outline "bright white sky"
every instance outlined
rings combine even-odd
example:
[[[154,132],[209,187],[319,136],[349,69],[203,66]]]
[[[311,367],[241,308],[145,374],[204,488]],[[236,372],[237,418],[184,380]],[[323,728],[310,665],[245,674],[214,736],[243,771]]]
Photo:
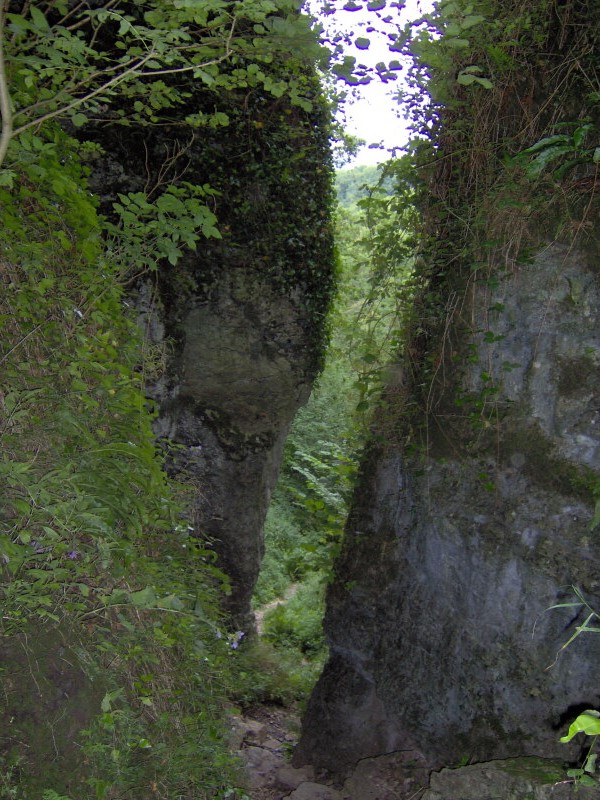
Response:
[[[382,142],[386,148],[399,147],[407,143],[408,135],[402,110],[392,96],[401,88],[405,70],[398,72],[398,79],[385,84],[376,80],[365,86],[358,87],[359,99],[346,104],[346,130],[369,144]],[[348,54],[356,57],[358,62],[371,66],[382,61],[388,63],[393,59],[403,60],[397,54],[388,50],[389,40],[383,34],[359,32],[359,23],[371,20],[377,21],[373,12],[366,11],[366,0],[364,1],[365,11],[338,11],[332,24],[331,16],[322,20],[325,27],[331,26],[352,33],[369,37],[371,42],[368,50],[349,49]],[[404,8],[400,10],[389,1],[382,15],[392,17],[399,29],[408,21],[430,12],[436,0],[406,0]],[[389,157],[385,149],[370,149],[365,145],[349,166],[364,164],[375,164],[385,160]],[[310,7],[316,10],[319,0],[311,0]],[[340,2],[336,6],[341,7],[344,3]]]

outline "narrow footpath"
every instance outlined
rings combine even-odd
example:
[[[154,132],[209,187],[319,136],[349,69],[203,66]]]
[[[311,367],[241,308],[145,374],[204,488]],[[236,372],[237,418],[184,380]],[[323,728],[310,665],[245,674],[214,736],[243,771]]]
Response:
[[[294,709],[280,706],[258,704],[241,714],[231,716],[232,747],[244,764],[246,776],[245,786],[251,800],[419,800],[427,785],[429,769],[415,751],[401,751],[361,760],[347,777],[334,776],[307,766],[298,769],[291,766],[291,758],[300,735],[301,724],[298,712]],[[264,616],[271,609],[289,600],[297,592],[298,584],[291,584],[283,597],[275,599],[255,612],[258,635],[262,634]]]
[[[341,782],[323,772],[317,772],[310,766],[294,769],[289,762],[300,732],[299,717],[291,710],[276,706],[257,706],[241,716],[232,719],[234,747],[246,766],[248,792],[252,800],[419,800],[428,783],[428,768],[412,751],[402,751],[360,761],[350,776]]]

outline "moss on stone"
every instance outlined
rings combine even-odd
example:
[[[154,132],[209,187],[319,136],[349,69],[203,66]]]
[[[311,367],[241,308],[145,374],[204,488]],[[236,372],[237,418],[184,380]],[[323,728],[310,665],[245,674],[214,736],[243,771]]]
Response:
[[[20,777],[20,786],[31,800],[40,797],[43,790],[50,787],[75,796],[80,792],[79,782],[83,779],[80,734],[98,713],[107,684],[99,674],[91,678],[79,655],[79,648],[82,644],[82,632],[71,628],[48,627],[31,629],[26,633],[3,640],[0,653],[3,706],[0,712],[0,769],[10,770],[12,766]]]
[[[598,368],[592,357],[582,356],[578,358],[560,360],[559,367],[558,389],[560,396],[567,397],[580,394],[582,390],[582,386],[589,380],[597,379],[598,372]]]
[[[553,784],[566,779],[566,774],[563,766],[559,762],[538,757],[523,757],[521,758],[510,759],[497,763],[501,769],[511,775],[519,778],[541,784]]]
[[[525,458],[523,473],[540,487],[552,492],[557,492],[564,496],[570,496],[589,503],[598,480],[597,473],[584,465],[576,464],[557,454],[553,445],[537,423],[526,425],[516,425],[504,433],[500,454],[502,461],[506,461],[516,453],[521,453]]]

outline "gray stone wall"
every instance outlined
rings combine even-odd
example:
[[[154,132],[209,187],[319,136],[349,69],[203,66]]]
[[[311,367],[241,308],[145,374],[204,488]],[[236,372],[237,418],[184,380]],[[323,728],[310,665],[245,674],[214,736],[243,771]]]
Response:
[[[334,584],[329,594],[326,626],[331,655],[308,707],[296,760],[338,770],[362,757],[404,748],[416,748],[436,765],[521,755],[574,757],[577,750],[558,743],[566,725],[582,707],[599,706],[600,636],[581,636],[562,652],[558,651],[588,615],[584,607],[549,610],[551,606],[573,600],[570,587],[576,585],[600,612],[600,549],[597,532],[590,531],[593,508],[591,486],[600,469],[600,295],[593,258],[555,244],[541,250],[533,262],[503,276],[496,289],[478,288],[472,300],[471,337],[462,340],[462,352],[476,356],[449,376],[447,392],[429,423],[427,458],[376,440],[365,460]],[[481,399],[465,425],[465,406],[459,411],[452,399]]]
[[[211,293],[197,300],[192,293],[179,306],[174,320],[165,314],[158,296],[153,300],[148,284],[140,290],[137,304],[141,312],[140,321],[152,346],[164,349],[164,369],[158,374],[153,393],[160,409],[155,432],[173,448],[169,458],[172,472],[195,487],[190,519],[198,535],[215,549],[217,565],[230,579],[230,592],[224,601],[233,625],[245,631],[253,627],[250,602],[263,554],[263,526],[273,488],[277,480],[285,437],[296,410],[308,399],[314,375],[314,355],[309,340],[303,305],[295,298],[278,292],[258,273],[229,265]],[[176,333],[169,344],[165,342],[165,328]]]

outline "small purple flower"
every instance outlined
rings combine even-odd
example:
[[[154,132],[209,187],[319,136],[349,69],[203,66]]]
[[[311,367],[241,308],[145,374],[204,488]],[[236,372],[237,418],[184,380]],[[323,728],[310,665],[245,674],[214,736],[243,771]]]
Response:
[[[72,560],[76,560],[79,558],[79,554],[78,551],[72,550],[74,551],[71,551],[67,554],[68,558]]]

